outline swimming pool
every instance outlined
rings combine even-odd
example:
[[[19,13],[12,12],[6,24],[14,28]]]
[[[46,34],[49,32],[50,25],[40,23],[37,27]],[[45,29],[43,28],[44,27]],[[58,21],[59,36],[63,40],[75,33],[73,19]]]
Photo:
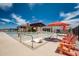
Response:
[[[46,38],[51,36],[53,34],[50,32],[44,32],[40,33],[34,32],[18,32],[20,33],[14,32],[6,32],[7,34],[15,39],[20,41],[21,38],[21,42],[22,41],[28,44],[31,45],[31,43],[29,44],[28,42],[31,41],[32,41],[32,36],[33,38],[33,40],[37,38],[43,37]],[[78,47],[79,49],[79,41],[76,42],[76,47]],[[18,37],[18,35],[19,33],[21,37]],[[45,43],[44,41],[43,43]],[[38,44],[37,43],[37,45],[38,45]],[[26,42],[26,41],[27,41],[27,42]]]
[[[27,45],[31,47],[32,45],[32,40],[35,41],[35,38],[37,40],[41,38],[43,42],[41,43],[37,43],[33,42],[34,47],[36,47],[44,45],[46,42],[47,44],[47,41],[43,39],[46,38],[51,37],[49,36],[53,33],[47,32],[38,33],[36,32],[18,32],[20,33],[14,32],[6,32],[8,35],[22,43],[27,46]],[[20,36],[17,35],[20,34]]]

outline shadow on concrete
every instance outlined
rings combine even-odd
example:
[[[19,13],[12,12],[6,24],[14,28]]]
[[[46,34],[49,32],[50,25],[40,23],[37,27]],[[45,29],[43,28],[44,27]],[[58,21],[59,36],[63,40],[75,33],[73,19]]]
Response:
[[[59,42],[62,41],[56,38],[45,38],[44,40],[51,42]]]

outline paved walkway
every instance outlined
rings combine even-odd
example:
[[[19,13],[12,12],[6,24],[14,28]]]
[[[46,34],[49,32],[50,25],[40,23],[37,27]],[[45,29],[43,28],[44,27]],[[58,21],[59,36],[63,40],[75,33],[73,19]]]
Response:
[[[49,42],[46,44],[34,50],[31,49],[25,46],[14,39],[5,33],[4,32],[0,32],[0,55],[7,56],[5,55],[12,56],[60,56],[60,54],[56,53],[55,52],[56,49],[59,43],[55,42]]]

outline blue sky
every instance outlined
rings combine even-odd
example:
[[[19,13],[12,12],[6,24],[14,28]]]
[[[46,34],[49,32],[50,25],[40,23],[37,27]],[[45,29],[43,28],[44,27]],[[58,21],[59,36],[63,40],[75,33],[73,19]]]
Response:
[[[16,3],[11,4],[13,3],[7,4],[9,3],[5,4],[3,3],[2,5],[0,2],[0,26],[1,24],[0,28],[15,28],[15,27],[24,23],[29,23],[42,22],[47,25],[47,24],[58,21],[63,21],[65,17],[66,19],[68,16],[67,17],[63,16],[69,13],[72,13],[78,9],[73,7],[77,7],[78,4],[74,3],[43,3],[45,4],[41,3],[37,4],[39,3],[36,4],[32,3],[18,3],[14,4]],[[79,16],[79,15],[77,15],[77,19]]]

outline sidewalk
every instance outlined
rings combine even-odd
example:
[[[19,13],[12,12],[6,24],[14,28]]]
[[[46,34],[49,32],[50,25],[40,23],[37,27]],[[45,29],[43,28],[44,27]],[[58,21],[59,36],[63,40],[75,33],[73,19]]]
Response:
[[[4,32],[0,32],[0,55],[4,56],[8,55],[6,56],[62,56],[59,54],[55,53],[55,51],[59,43],[57,42],[49,42],[46,44],[34,50],[31,49],[26,46],[25,46],[14,39],[5,33]]]

